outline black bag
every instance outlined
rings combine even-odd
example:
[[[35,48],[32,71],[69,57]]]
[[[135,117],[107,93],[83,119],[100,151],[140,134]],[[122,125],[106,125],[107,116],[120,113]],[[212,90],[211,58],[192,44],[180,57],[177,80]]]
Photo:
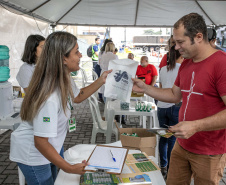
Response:
[[[93,53],[92,54],[92,49],[93,45],[90,45],[87,49],[87,55],[88,57],[92,57]]]

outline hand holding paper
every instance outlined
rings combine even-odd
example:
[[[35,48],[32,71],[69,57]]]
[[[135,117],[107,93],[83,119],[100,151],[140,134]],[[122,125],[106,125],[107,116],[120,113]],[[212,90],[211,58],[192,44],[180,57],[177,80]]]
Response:
[[[71,167],[69,173],[78,174],[82,175],[83,174],[85,173],[84,168],[89,164],[85,161],[82,162],[82,163],[71,165]]]
[[[140,79],[132,78],[132,80],[134,83],[133,84],[133,88],[131,89],[135,92],[142,93],[144,93],[146,84],[141,80]]]
[[[106,83],[106,79],[108,75],[109,74],[113,71],[111,70],[110,70],[103,72],[103,74],[99,77],[104,81],[102,82]]]

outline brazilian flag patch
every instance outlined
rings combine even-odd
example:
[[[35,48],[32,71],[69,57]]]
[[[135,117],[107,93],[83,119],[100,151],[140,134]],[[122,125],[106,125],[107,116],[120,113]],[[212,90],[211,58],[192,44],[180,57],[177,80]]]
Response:
[[[43,117],[43,122],[50,122],[50,117]]]

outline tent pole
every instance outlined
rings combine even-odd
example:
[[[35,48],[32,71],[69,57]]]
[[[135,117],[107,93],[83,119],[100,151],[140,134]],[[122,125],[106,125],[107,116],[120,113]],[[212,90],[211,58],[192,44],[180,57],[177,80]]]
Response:
[[[48,0],[46,1],[37,7],[30,11],[30,13],[31,13],[38,9],[50,1],[51,0]]]
[[[213,21],[204,10],[198,2],[199,1],[195,0],[196,3],[202,11],[208,18],[212,23],[212,24],[216,25]]]
[[[134,23],[134,27],[136,25],[138,12],[139,4],[139,0],[137,0],[136,11]]]
[[[83,0],[79,0],[74,6],[71,6],[73,7],[69,9],[60,19],[56,21],[56,24],[58,24],[58,22],[62,19],[75,7]]]
[[[126,47],[126,28],[125,26],[124,35],[125,45]]]

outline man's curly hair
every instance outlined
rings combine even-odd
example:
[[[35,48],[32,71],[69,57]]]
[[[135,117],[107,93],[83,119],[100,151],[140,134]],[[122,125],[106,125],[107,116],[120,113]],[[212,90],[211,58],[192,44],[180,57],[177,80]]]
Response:
[[[185,31],[184,35],[189,37],[192,43],[193,45],[194,43],[194,38],[198,32],[203,34],[203,39],[207,42],[208,42],[207,29],[207,27],[204,18],[200,15],[196,13],[191,13],[189,14],[188,14],[179,19],[174,25],[174,28],[177,29],[178,29],[180,25],[183,25],[185,29]]]

